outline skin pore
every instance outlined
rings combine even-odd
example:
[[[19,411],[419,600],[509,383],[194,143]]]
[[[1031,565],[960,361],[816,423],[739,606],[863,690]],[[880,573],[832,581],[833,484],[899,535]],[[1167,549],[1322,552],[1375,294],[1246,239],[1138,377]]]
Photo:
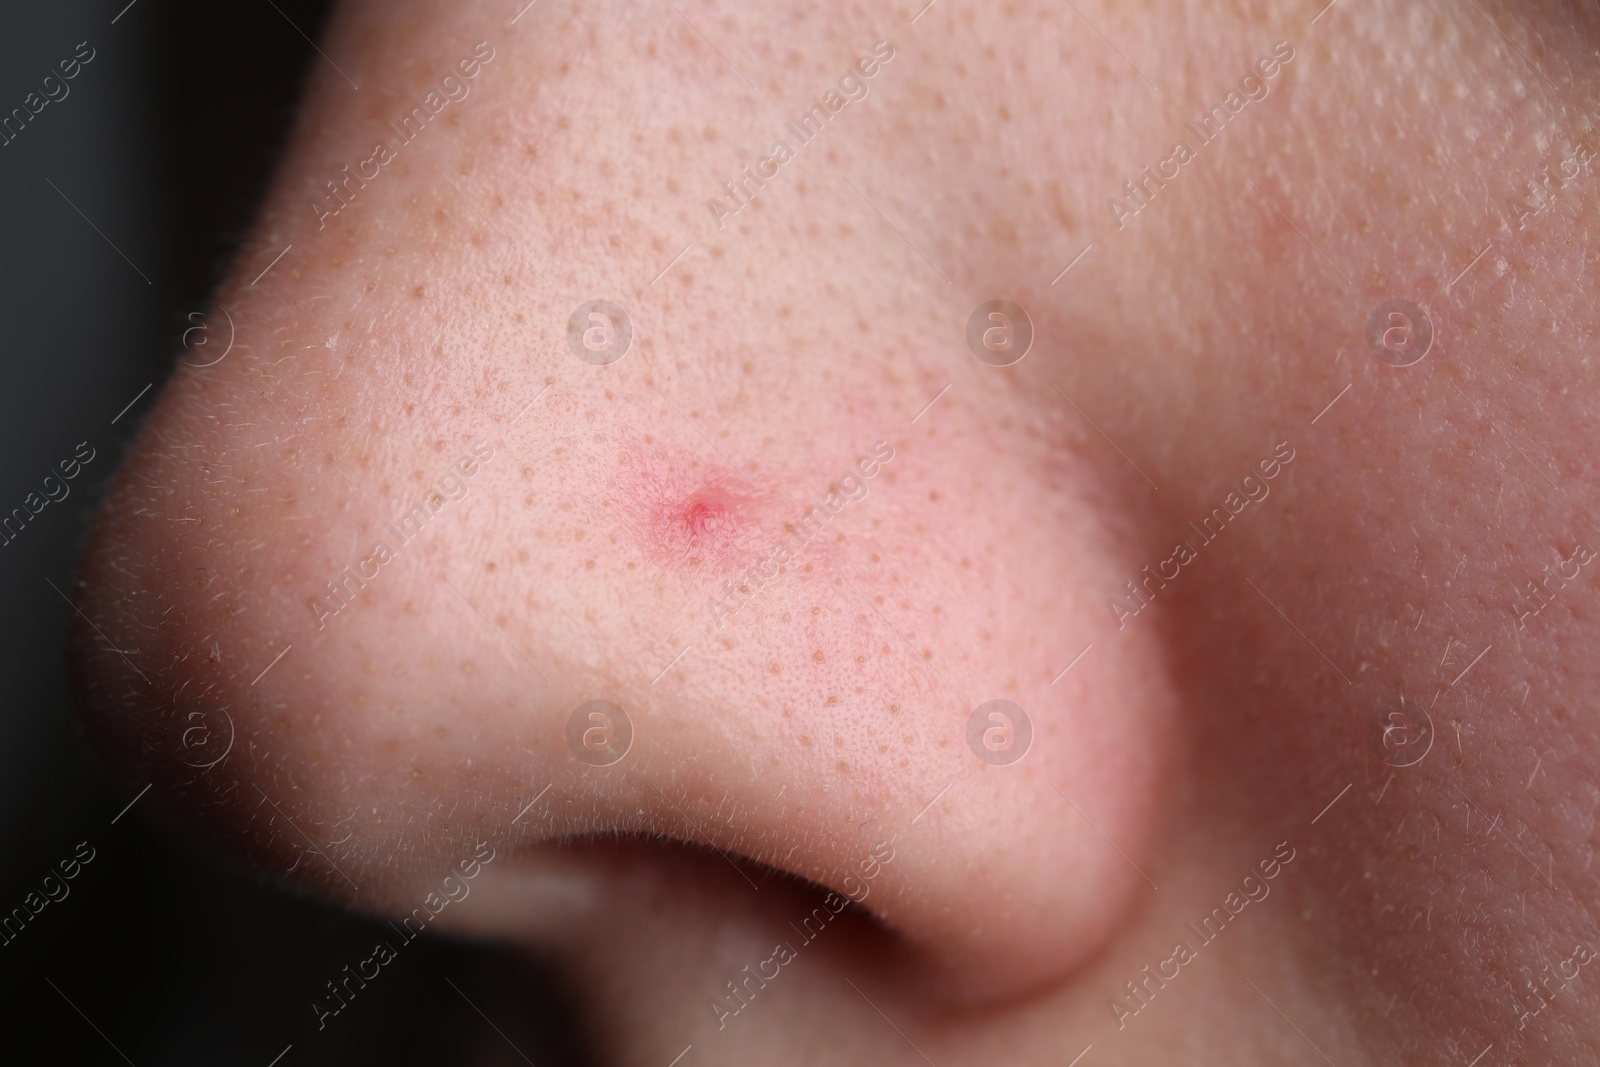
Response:
[[[496,854],[437,927],[526,945],[566,973],[606,1063],[686,1062],[1013,1063],[1248,1063],[1572,1063],[1600,1056],[1592,951],[1600,953],[1600,785],[1595,776],[1596,468],[1589,247],[1600,183],[1594,16],[1565,3],[1231,4],[662,5],[357,2],[338,9],[262,218],[219,297],[238,329],[225,361],[178,370],[110,492],[75,591],[77,683],[92,737],[113,773],[190,831],[280,876],[377,915],[406,916],[483,842]],[[1025,309],[1032,347],[1009,367],[967,346],[973,309],[998,298]],[[599,699],[624,710],[633,736],[622,759],[600,766],[568,741],[573,709]],[[1032,744],[1009,765],[967,743],[975,709],[997,699],[1024,709]],[[610,363],[581,344],[598,299],[623,309],[632,340]],[[1373,314],[1390,300],[1423,309],[1434,335],[1422,360],[1396,367],[1422,319]],[[220,763],[192,756],[195,723],[232,742]]]

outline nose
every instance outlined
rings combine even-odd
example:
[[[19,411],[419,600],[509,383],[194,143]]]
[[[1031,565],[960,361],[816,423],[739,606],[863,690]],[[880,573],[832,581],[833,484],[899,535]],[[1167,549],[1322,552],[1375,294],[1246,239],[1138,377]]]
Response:
[[[89,721],[104,753],[129,784],[156,780],[169,813],[266,867],[364,907],[404,914],[411,880],[484,842],[505,855],[589,837],[679,842],[709,851],[760,891],[751,863],[796,875],[866,909],[906,942],[953,997],[984,997],[1070,971],[1151,883],[1138,865],[1160,788],[1155,728],[1167,699],[1155,647],[1093,639],[1112,624],[1103,606],[1029,591],[1029,585],[1071,588],[1080,562],[1046,531],[1019,534],[1025,503],[980,495],[959,536],[930,539],[918,499],[941,490],[953,459],[928,441],[903,440],[876,473],[874,491],[806,538],[807,497],[784,489],[722,494],[691,458],[646,460],[621,429],[575,441],[572,426],[602,387],[568,383],[546,394],[542,413],[509,425],[519,403],[435,402],[407,430],[370,438],[352,403],[278,382],[274,400],[242,359],[233,378],[181,379],[170,389],[110,496],[78,585],[80,678]],[[764,484],[812,486],[825,513],[829,468],[870,469],[870,449]],[[266,423],[280,411],[297,425],[350,424],[349,435],[297,433]],[[400,369],[349,385],[404,396]]]
[[[1078,966],[1155,884],[1144,858],[1169,756],[1162,737],[1175,702],[1154,629],[1111,642],[1120,620],[1091,591],[1125,567],[1098,467],[1060,431],[1017,428],[993,368],[968,360],[937,419],[913,421],[942,334],[919,313],[879,324],[908,354],[900,379],[808,344],[806,333],[852,329],[853,310],[819,311],[803,331],[787,321],[783,286],[751,296],[743,264],[666,296],[641,280],[612,290],[632,343],[616,361],[583,358],[567,326],[592,295],[530,267],[518,247],[547,234],[549,261],[582,262],[585,220],[541,191],[580,148],[559,134],[535,157],[496,135],[551,75],[478,57],[486,72],[434,151],[418,143],[331,218],[299,204],[304,184],[370,134],[367,114],[314,101],[325,122],[295,143],[238,277],[220,295],[238,331],[228,360],[178,370],[110,492],[76,588],[78,679],[89,726],[108,762],[135,789],[152,780],[167,815],[270,870],[366,908],[402,916],[431,878],[481,845],[535,867],[559,843],[616,836],[647,850],[678,841],[744,877],[715,891],[755,895],[773,870],[813,884],[875,917],[952,1000],[977,1000],[1041,984]],[[402,99],[414,88],[399,68],[370,63],[363,98]],[[253,252],[293,248],[258,285]],[[625,174],[594,191],[604,205],[627,200]],[[639,206],[661,228],[675,216],[666,202]],[[576,933],[550,921],[541,934],[558,944]],[[625,888],[596,876],[586,893]]]

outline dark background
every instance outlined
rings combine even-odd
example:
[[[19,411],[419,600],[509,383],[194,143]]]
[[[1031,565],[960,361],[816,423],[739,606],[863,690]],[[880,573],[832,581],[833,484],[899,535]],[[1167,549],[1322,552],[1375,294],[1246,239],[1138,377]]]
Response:
[[[247,227],[288,127],[313,50],[297,29],[316,38],[331,5],[303,0],[210,3],[170,0],[21,3],[0,11],[0,115],[7,114],[85,40],[96,50],[64,99],[46,106],[0,154],[0,514],[7,514],[84,440],[98,452],[62,502],[49,504],[0,554],[0,664],[0,914],[8,914],[85,840],[97,851],[61,902],[48,904],[0,953],[5,1026],[0,1059],[85,1064],[268,1064],[292,1045],[278,1064],[565,1064],[586,1061],[551,977],[509,953],[424,934],[319,1033],[309,1003],[342,968],[367,956],[389,928],[279,890],[143,820],[138,806],[111,823],[132,799],[110,789],[80,735],[68,693],[63,646],[74,565],[98,497],[174,362],[173,320],[210,297]]]

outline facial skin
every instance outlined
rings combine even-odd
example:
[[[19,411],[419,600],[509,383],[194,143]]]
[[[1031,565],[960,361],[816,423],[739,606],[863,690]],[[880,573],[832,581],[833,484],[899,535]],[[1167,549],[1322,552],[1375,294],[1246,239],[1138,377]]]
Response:
[[[1562,4],[1092,5],[633,5],[544,1],[520,14],[489,3],[348,4],[327,33],[299,129],[222,302],[238,330],[226,361],[178,370],[108,498],[78,584],[77,675],[87,722],[108,767],[195,833],[327,896],[388,917],[408,914],[485,841],[497,855],[437,923],[549,954],[570,976],[607,1062],[745,1062],[952,1063],[1175,1062],[1380,1064],[1585,1062],[1600,1043],[1590,950],[1600,950],[1600,786],[1595,776],[1596,513],[1591,232],[1600,188],[1593,18]],[[1034,338],[1021,362],[980,361],[965,340],[974,308],[998,297],[1026,310]],[[622,707],[634,736],[620,762],[593,767],[568,747],[568,717],[592,699]],[[995,699],[1023,708],[1033,739],[1019,762],[985,762],[967,742],[973,710]],[[1425,307],[1434,339],[1420,362],[1373,354],[1367,321],[1394,299]],[[594,299],[625,310],[632,347],[611,364],[573,353],[567,320]],[[407,143],[387,124],[426,102],[447,75],[462,86]],[[785,128],[833,91],[841,103],[807,144]],[[1419,321],[1383,316],[1374,333],[1403,351]],[[840,901],[859,900],[809,939],[802,920]],[[1187,128],[1215,105],[1228,122],[1208,143]],[[793,528],[816,506],[825,520],[802,545]]]

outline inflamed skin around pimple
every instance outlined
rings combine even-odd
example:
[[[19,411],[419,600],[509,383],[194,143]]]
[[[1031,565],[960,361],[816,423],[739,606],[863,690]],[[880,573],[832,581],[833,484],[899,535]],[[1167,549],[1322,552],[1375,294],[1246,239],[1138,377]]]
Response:
[[[731,473],[672,458],[659,446],[647,441],[620,452],[607,499],[625,530],[648,559],[667,569],[719,572],[741,559],[755,531],[762,495],[755,486]]]
[[[784,572],[787,565],[803,552],[810,541],[825,528],[832,518],[852,503],[865,499],[870,490],[868,484],[895,455],[893,447],[884,441],[878,441],[868,456],[858,459],[849,471],[832,484],[819,504],[812,504],[783,526],[783,536],[770,545],[765,553],[754,557],[732,578],[723,583],[719,595],[709,598],[708,607],[713,621],[719,629],[726,618],[754,599],[758,592]]]
[[[770,579],[844,508],[866,497],[869,483],[895,455],[894,447],[881,440],[837,477],[799,506],[734,473],[675,458],[650,441],[620,453],[607,502],[645,556],[664,568],[686,572],[698,580],[712,579],[737,591],[749,587],[752,575]],[[724,615],[738,609],[737,592],[730,594],[736,598],[721,611]]]

